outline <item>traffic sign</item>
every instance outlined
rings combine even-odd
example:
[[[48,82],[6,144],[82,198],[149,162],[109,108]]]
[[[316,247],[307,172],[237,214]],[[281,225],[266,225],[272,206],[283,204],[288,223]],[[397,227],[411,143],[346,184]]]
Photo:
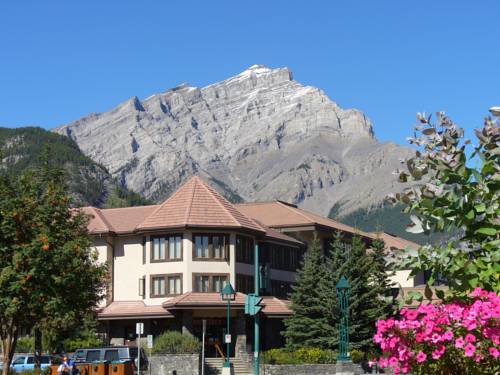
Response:
[[[153,347],[153,335],[147,335],[147,347],[148,349],[152,349]]]
[[[262,310],[263,306],[260,305],[263,299],[257,295],[253,294],[249,294],[246,296],[245,307],[245,314],[251,315],[252,316],[257,314]]]
[[[227,334],[226,333],[225,338],[224,340],[226,344],[230,344],[231,342],[231,334]]]
[[[144,323],[136,323],[136,333],[137,335],[141,335],[144,334]]]

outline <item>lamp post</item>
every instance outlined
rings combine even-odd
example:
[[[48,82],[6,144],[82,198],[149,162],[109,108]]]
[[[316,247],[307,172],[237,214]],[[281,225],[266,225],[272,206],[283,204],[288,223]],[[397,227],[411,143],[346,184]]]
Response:
[[[221,292],[221,299],[227,302],[227,328],[225,340],[227,345],[226,354],[226,358],[225,362],[223,366],[223,374],[225,368],[229,369],[230,374],[230,362],[229,358],[230,354],[230,346],[231,342],[230,335],[230,302],[235,300],[236,296],[236,292],[228,280]]]
[[[338,298],[339,307],[341,312],[341,315],[339,327],[339,350],[338,361],[350,361],[349,350],[349,339],[348,324],[349,304],[350,286],[348,281],[346,277],[342,276],[336,286],[336,290]]]

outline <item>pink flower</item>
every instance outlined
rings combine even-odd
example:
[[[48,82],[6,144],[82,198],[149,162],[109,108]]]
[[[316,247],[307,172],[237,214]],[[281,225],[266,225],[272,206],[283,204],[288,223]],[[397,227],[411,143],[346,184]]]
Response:
[[[458,348],[463,348],[465,343],[464,339],[461,337],[459,337],[459,338],[455,340],[455,347]]]
[[[465,346],[464,351],[465,349],[465,355],[468,357],[473,357],[476,350],[476,348],[473,344],[469,343]]]
[[[448,341],[451,341],[453,339],[454,335],[452,331],[448,331],[443,334],[443,338]]]
[[[476,338],[472,333],[471,335],[470,333],[465,336],[465,341],[468,343],[472,343],[476,342]]]
[[[490,347],[489,350],[490,355],[494,357],[495,359],[499,357],[500,357],[500,352],[497,348],[493,347]]]
[[[418,316],[419,315],[417,311],[415,310],[408,310],[406,314],[406,318],[411,321],[415,320]]]
[[[424,362],[427,358],[426,354],[423,352],[421,351],[417,354],[416,359],[418,363],[420,363]]]
[[[442,357],[446,350],[445,346],[444,345],[440,345],[437,349],[432,352],[432,358],[437,360],[438,359]]]
[[[393,356],[389,358],[389,365],[393,367],[397,366],[399,362],[397,358]]]

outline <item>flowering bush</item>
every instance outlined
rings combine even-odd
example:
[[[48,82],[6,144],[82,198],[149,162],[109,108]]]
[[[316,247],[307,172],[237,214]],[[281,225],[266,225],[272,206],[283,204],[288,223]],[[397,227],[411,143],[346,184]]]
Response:
[[[383,355],[377,361],[381,368],[392,367],[395,374],[412,372],[412,374],[494,374],[500,370],[500,295],[477,288],[472,292],[470,301],[466,303],[462,302],[435,305],[429,304],[423,304],[414,310],[404,308],[400,312],[400,318],[377,321],[377,332],[373,339],[382,349]]]

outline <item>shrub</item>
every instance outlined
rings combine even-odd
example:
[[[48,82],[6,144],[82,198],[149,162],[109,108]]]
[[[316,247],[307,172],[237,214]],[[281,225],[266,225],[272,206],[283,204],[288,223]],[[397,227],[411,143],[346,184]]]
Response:
[[[17,339],[16,352],[21,353],[30,353],[34,352],[34,348],[35,344],[34,341],[34,337],[28,336]]]
[[[335,363],[337,354],[332,350],[317,348],[307,348],[305,347],[294,350],[290,350],[285,348],[275,349],[271,349],[263,353],[263,362],[269,364],[326,364]]]
[[[415,310],[402,309],[400,313],[401,317],[397,319],[391,318],[377,322],[377,333],[373,340],[382,348],[383,355],[378,361],[381,368],[392,367],[395,374],[406,373],[410,372],[415,375],[450,374],[493,374],[500,370],[500,296],[496,293],[476,288],[471,295],[471,301],[436,305],[428,304],[422,304]]]
[[[71,338],[64,340],[63,344],[65,352],[73,352],[77,350],[77,349],[95,347],[100,347],[104,345],[104,341],[96,335],[90,334],[82,337]]]
[[[183,335],[182,333],[175,331],[168,331],[157,337],[154,341],[153,350],[152,348],[153,353],[169,353],[174,354],[197,353],[200,351],[200,343],[198,339],[190,335]]]
[[[365,359],[365,353],[362,351],[357,349],[353,349],[350,351],[350,355],[352,362],[357,364],[363,362]]]

